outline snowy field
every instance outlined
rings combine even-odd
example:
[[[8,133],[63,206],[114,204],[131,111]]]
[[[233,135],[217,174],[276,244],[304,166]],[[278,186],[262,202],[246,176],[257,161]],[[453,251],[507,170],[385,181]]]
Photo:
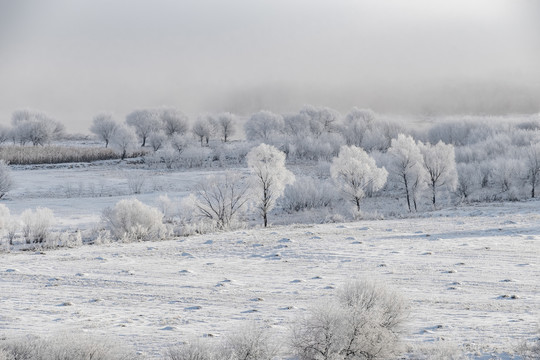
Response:
[[[340,224],[275,226],[267,229],[255,229],[174,239],[169,241],[91,246],[42,252],[0,253],[0,337],[30,334],[46,335],[59,331],[82,332],[119,338],[150,358],[160,358],[168,347],[194,338],[219,337],[253,322],[268,326],[285,342],[292,321],[314,304],[334,294],[337,288],[349,280],[367,278],[382,282],[403,294],[410,306],[410,314],[405,327],[404,343],[414,345],[441,342],[461,346],[476,359],[489,359],[491,354],[512,353],[521,341],[534,338],[540,320],[540,201],[529,201],[449,208],[404,219],[374,220]],[[61,227],[89,227],[98,221],[101,210],[130,194],[127,181],[129,170],[107,166],[90,170],[86,168],[15,170],[13,174],[17,187],[3,203],[16,215],[27,207],[44,206],[53,209]],[[149,191],[137,197],[152,206],[159,194],[184,195],[206,172],[153,173],[145,186]]]

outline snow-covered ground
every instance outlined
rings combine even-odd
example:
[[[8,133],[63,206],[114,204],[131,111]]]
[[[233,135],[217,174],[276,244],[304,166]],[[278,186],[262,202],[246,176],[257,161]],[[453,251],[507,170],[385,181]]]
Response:
[[[313,304],[335,293],[337,287],[351,279],[369,278],[386,284],[402,293],[411,306],[404,341],[411,344],[440,341],[461,345],[478,358],[489,358],[490,353],[512,352],[522,340],[531,339],[537,332],[540,315],[540,201],[522,202],[453,208],[429,213],[424,217],[405,219],[363,221],[343,224],[277,226],[266,229],[253,229],[155,242],[90,246],[41,252],[0,253],[0,335],[47,334],[65,330],[118,337],[151,358],[159,358],[167,347],[194,338],[223,335],[252,321],[269,326],[280,336],[287,337],[289,324]],[[85,202],[95,209],[94,198],[73,198],[72,214],[82,210]],[[10,200],[17,203],[16,191]],[[33,177],[26,181],[38,181],[40,177]]]

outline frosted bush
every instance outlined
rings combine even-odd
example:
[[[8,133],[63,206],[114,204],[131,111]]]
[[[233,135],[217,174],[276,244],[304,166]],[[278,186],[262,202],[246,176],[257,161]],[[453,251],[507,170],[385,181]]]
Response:
[[[34,243],[43,243],[50,235],[51,227],[55,219],[52,210],[45,208],[36,208],[35,210],[29,209],[25,210],[20,216],[22,227],[23,236],[27,244]]]
[[[310,177],[297,178],[297,181],[291,185],[288,185],[285,189],[283,197],[281,199],[280,204],[283,209],[290,212],[294,211],[298,211],[328,207],[332,206],[334,201],[338,198],[338,194],[334,186],[326,181],[314,179]]]
[[[206,161],[211,157],[212,150],[207,147],[196,147],[192,146],[187,148],[180,154],[179,158],[183,163],[186,166],[190,168],[197,167],[202,167]]]
[[[63,333],[47,338],[42,338],[31,336],[10,340],[0,340],[0,360],[28,360],[32,359],[41,360],[90,360],[129,360],[135,358],[135,355],[130,351],[105,339],[91,338],[84,336],[77,337],[73,335]]]
[[[125,199],[120,201],[112,208],[107,208],[103,211],[102,218],[105,223],[112,234],[117,240],[127,242],[156,240],[163,239],[167,234],[167,229],[163,222],[163,214],[157,209],[146,205],[136,199]]]
[[[311,309],[308,315],[296,321],[292,329],[291,346],[300,360],[383,359],[390,358],[398,353],[400,328],[405,318],[406,310],[404,301],[394,292],[372,282],[366,281],[355,281],[343,287],[334,301],[319,304]]]

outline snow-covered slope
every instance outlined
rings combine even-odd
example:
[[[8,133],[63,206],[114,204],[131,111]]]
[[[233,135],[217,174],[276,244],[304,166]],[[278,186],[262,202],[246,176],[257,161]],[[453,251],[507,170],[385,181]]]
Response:
[[[361,221],[356,223],[277,227],[174,239],[170,241],[92,246],[35,253],[0,254],[0,335],[45,334],[66,329],[119,337],[151,357],[158,358],[168,346],[196,337],[219,336],[250,321],[271,326],[277,334],[286,338],[289,324],[309,306],[335,293],[335,288],[353,278],[371,278],[386,284],[402,293],[411,306],[404,339],[408,343],[442,340],[464,345],[472,352],[495,352],[512,351],[519,342],[533,336],[537,329],[540,312],[540,201],[530,201],[453,209],[431,213],[429,217],[399,220]]]

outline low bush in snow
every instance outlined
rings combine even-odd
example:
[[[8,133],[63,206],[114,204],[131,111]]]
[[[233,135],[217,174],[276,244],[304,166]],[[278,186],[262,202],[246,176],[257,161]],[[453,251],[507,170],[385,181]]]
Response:
[[[136,357],[132,352],[105,339],[101,339],[85,337],[78,337],[67,334],[59,334],[61,335],[47,338],[41,338],[34,336],[28,336],[16,339],[8,340],[0,340],[0,360],[106,360],[130,360]]]
[[[231,360],[272,360],[278,353],[279,347],[275,345],[270,333],[267,329],[252,324],[243,327],[234,331],[229,335],[219,344],[214,345],[209,342],[195,342],[169,349],[166,359],[170,360],[220,360],[224,359]]]
[[[34,210],[30,209],[25,210],[21,215],[20,218],[22,225],[22,234],[27,244],[35,243],[42,243],[47,240],[50,236],[52,224],[54,223],[54,216],[52,210],[45,208],[39,208],[39,207]]]
[[[331,207],[335,201],[340,197],[334,186],[326,181],[310,178],[312,177],[301,177],[303,178],[298,178],[296,182],[287,186],[280,201],[280,205],[284,210],[289,212],[328,207]]]
[[[167,236],[167,229],[163,222],[163,214],[157,209],[146,205],[136,199],[125,199],[118,202],[114,207],[105,209],[102,214],[102,218],[110,232],[116,240],[127,242],[157,240],[162,239]]]
[[[372,282],[366,281],[355,281],[344,286],[334,301],[327,303],[320,304],[310,310],[308,315],[296,321],[292,328],[291,347],[301,360],[376,359],[385,359],[397,354],[399,349],[399,334],[400,328],[405,319],[406,311],[405,303],[398,294]]]

